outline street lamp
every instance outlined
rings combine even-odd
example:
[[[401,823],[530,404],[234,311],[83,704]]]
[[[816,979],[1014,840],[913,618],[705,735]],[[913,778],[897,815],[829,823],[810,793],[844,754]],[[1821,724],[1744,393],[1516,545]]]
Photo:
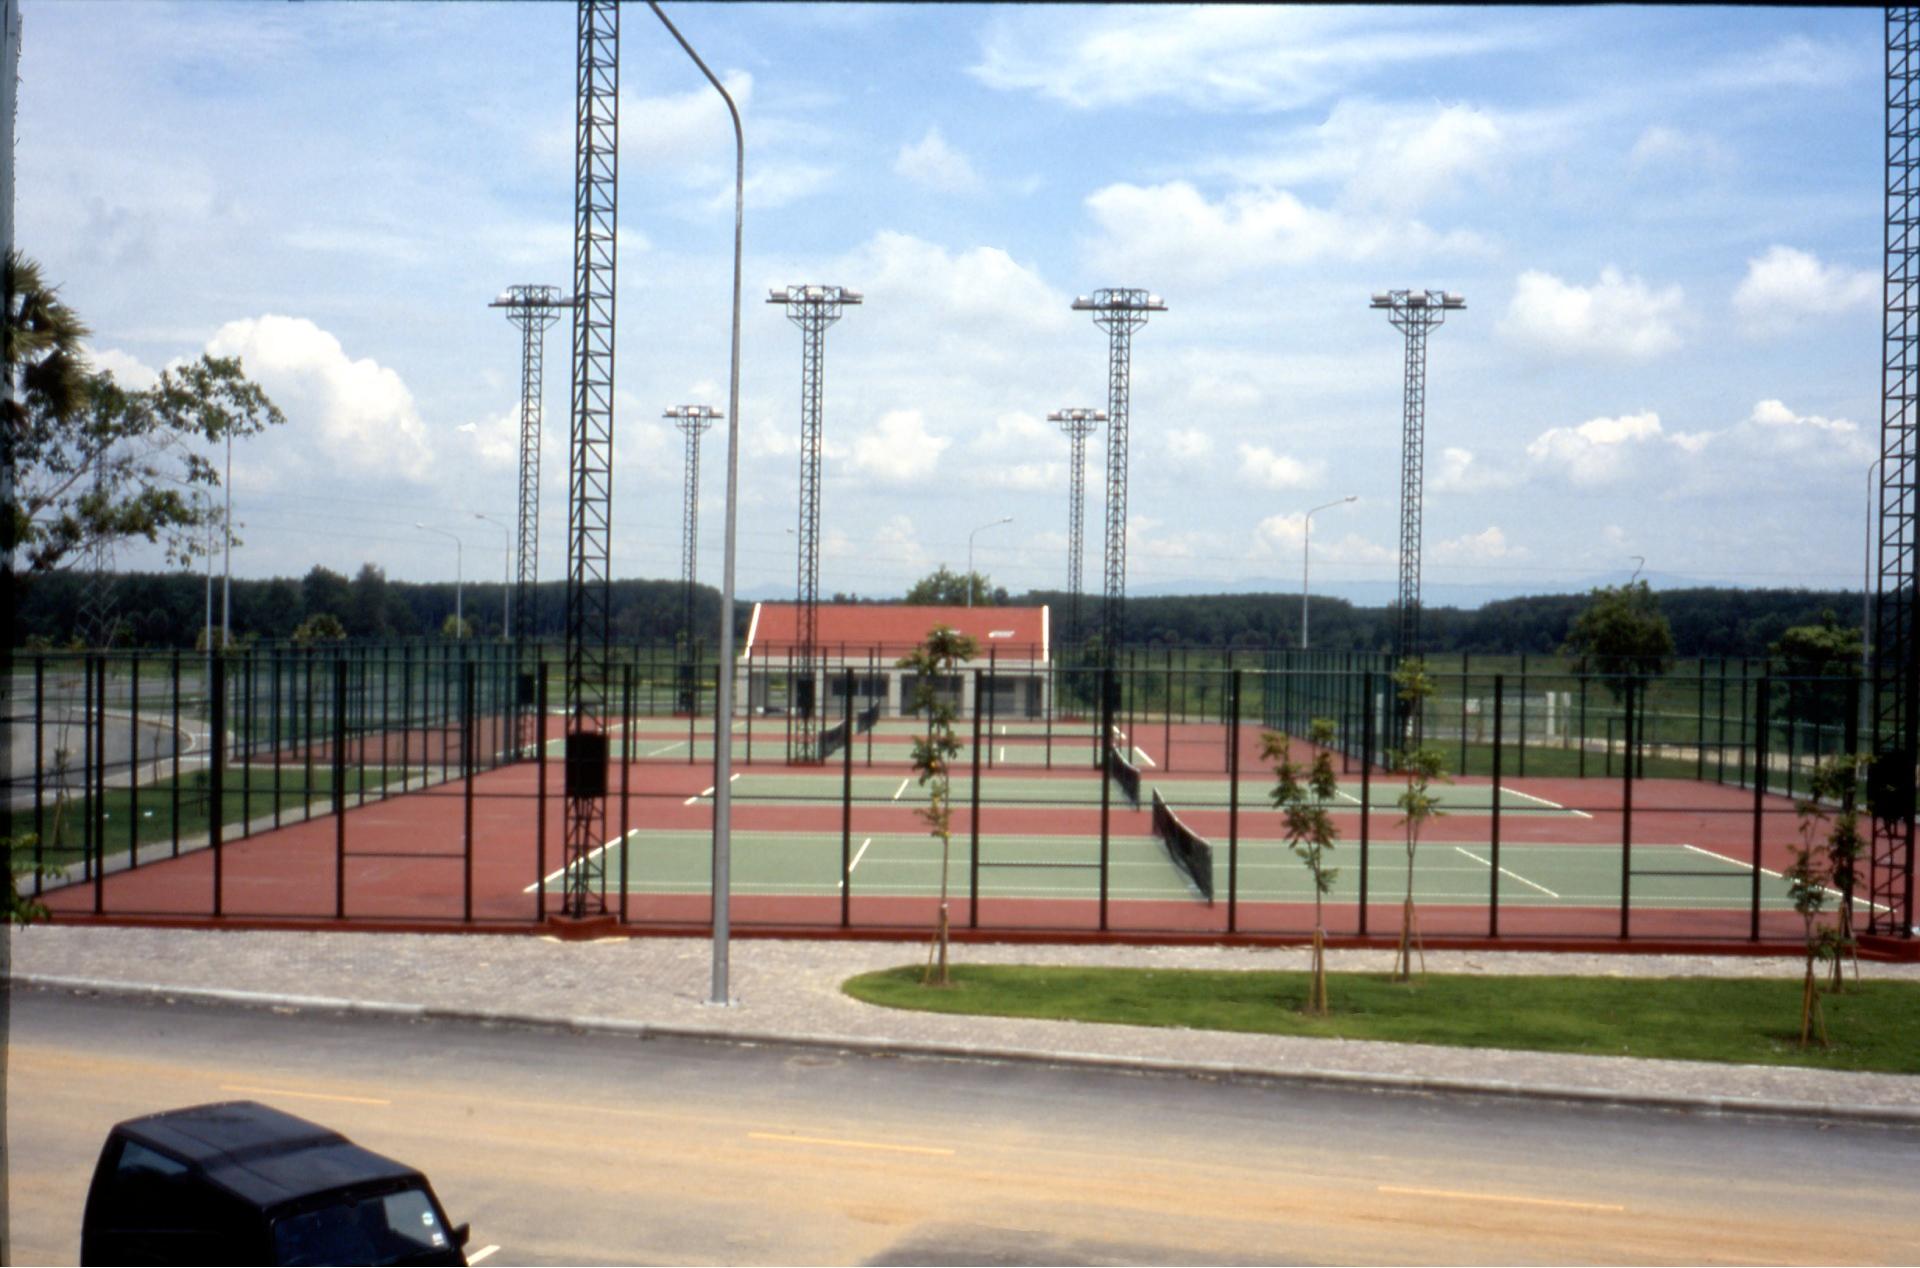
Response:
[[[416,528],[441,535],[452,539],[456,546],[456,636],[464,637],[464,625],[462,601],[463,547],[460,537],[451,531],[431,526],[421,522],[416,522]]]
[[[1314,507],[1307,512],[1304,519],[1303,544],[1303,573],[1301,631],[1301,646],[1303,651],[1308,648],[1309,629],[1308,604],[1310,569],[1310,533],[1312,516],[1319,511],[1354,502],[1358,495],[1349,495],[1341,499]]]
[[[511,639],[512,623],[511,599],[512,595],[510,580],[513,557],[512,534],[509,524],[483,513],[474,513],[474,518],[501,528],[503,536],[503,642]]]
[[[967,575],[966,581],[967,595],[966,607],[973,607],[973,595],[975,587],[973,565],[973,544],[975,534],[986,529],[1011,523],[1014,517],[1008,516],[977,527],[970,531],[969,535]]]

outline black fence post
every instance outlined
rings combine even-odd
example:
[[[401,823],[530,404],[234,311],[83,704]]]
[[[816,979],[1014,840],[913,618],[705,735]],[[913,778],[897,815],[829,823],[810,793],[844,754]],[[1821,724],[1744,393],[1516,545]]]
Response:
[[[1630,910],[1632,827],[1632,799],[1635,770],[1634,753],[1636,730],[1635,701],[1637,680],[1631,676],[1624,680],[1625,690],[1625,759],[1622,766],[1623,787],[1620,936],[1624,940],[1630,936]]]
[[[139,722],[140,698],[139,655],[130,658],[130,683],[131,701],[129,715],[129,823],[128,832],[129,854],[129,869],[138,867],[139,830],[140,742]]]
[[[1496,674],[1493,679],[1493,714],[1491,768],[1492,800],[1490,826],[1489,913],[1489,937],[1499,937],[1499,893],[1503,759],[1503,729],[1504,675]]]
[[[213,891],[212,914],[217,918],[223,914],[223,881],[224,789],[226,754],[226,687],[224,649],[213,656],[211,686],[208,797],[209,846],[213,855]]]
[[[1114,673],[1110,660],[1101,667],[1101,705],[1097,715],[1103,746],[1096,751],[1096,766],[1100,773],[1101,796],[1100,803],[1099,881],[1098,926],[1101,932],[1108,930],[1111,797],[1111,778],[1107,768],[1106,753],[1112,742],[1111,727],[1113,700]]]
[[[103,656],[89,656],[84,667],[88,688],[86,695],[87,720],[83,732],[87,755],[83,763],[83,782],[86,792],[85,833],[83,847],[89,857],[94,888],[94,915],[104,912],[104,880],[105,866],[104,773],[106,702],[106,676]]]
[[[547,862],[546,839],[548,796],[548,766],[544,733],[547,714],[549,689],[548,678],[543,665],[535,684],[535,699],[536,721],[534,729],[534,748],[536,756],[536,894],[535,923],[543,922],[545,915]]]
[[[842,749],[842,781],[841,904],[840,921],[842,929],[850,926],[851,873],[852,869],[851,850],[852,785],[855,716],[854,693],[855,671],[848,667],[845,678],[846,685],[845,734]]]
[[[1750,917],[1750,939],[1757,941],[1760,935],[1760,918],[1764,807],[1770,763],[1767,728],[1763,722],[1758,733],[1755,754],[1755,776],[1753,782],[1753,818]],[[1770,679],[1764,675],[1758,682],[1756,712],[1763,720],[1768,714],[1770,691]]]
[[[171,857],[177,857],[180,849],[180,808],[182,745],[180,741],[181,731],[181,659],[179,649],[172,652],[171,679],[171,721],[173,740],[170,800],[171,830]],[[39,664],[36,660],[36,677],[39,670]]]
[[[346,734],[347,664],[344,654],[336,653],[334,663],[332,748],[333,760],[331,764],[332,810],[335,821],[335,919],[345,920],[346,839],[345,815],[346,807]],[[471,817],[469,812],[466,834],[471,835]]]
[[[981,671],[977,668],[973,671],[974,677],[975,705],[973,721],[973,741],[970,800],[969,843],[969,928],[978,928],[979,884],[979,860],[981,785],[982,760],[980,755],[981,737],[981,711],[979,707],[979,693],[981,689]]]
[[[461,760],[463,780],[463,921],[471,925],[473,918],[474,841],[474,800],[475,796],[477,663],[469,659],[462,664],[461,738]],[[341,679],[344,687],[344,665]]]
[[[621,779],[619,822],[620,827],[619,920],[624,926],[629,920],[628,884],[630,875],[630,788],[634,735],[634,665],[629,663],[622,666],[622,710]],[[693,718],[690,713],[690,733]]]
[[[1230,723],[1228,771],[1229,778],[1228,887],[1228,934],[1237,933],[1237,890],[1240,750],[1238,721],[1242,687],[1242,670],[1230,670],[1229,696],[1233,719]]]
[[[1375,760],[1375,726],[1379,711],[1374,708],[1375,674],[1370,671],[1362,676],[1362,686],[1366,699],[1362,730],[1361,800],[1359,845],[1360,855],[1358,897],[1358,934],[1363,937],[1367,935],[1368,924],[1371,782]]]

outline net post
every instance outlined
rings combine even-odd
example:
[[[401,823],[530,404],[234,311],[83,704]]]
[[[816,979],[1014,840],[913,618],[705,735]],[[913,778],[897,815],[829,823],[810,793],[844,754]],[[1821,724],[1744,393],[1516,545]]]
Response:
[[[1764,807],[1769,763],[1767,727],[1765,721],[1768,715],[1771,682],[1769,677],[1761,676],[1757,685],[1756,714],[1762,720],[1758,729],[1755,751],[1755,776],[1753,782],[1753,823],[1749,939],[1757,942],[1760,935],[1760,916]]]
[[[981,683],[981,670],[973,669],[975,702],[973,722],[973,742],[970,801],[969,862],[969,928],[978,928],[979,882],[979,830],[981,795],[981,711],[979,707]]]
[[[1628,676],[1624,679],[1626,691],[1624,723],[1625,749],[1622,767],[1623,793],[1621,868],[1620,938],[1627,939],[1630,933],[1630,908],[1632,833],[1632,800],[1634,772],[1634,744],[1636,713],[1636,677]]]
[[[1503,730],[1504,674],[1495,674],[1493,681],[1493,715],[1491,764],[1492,802],[1490,823],[1489,918],[1489,936],[1497,938],[1499,934],[1499,894],[1503,757]]]
[[[1237,933],[1237,881],[1239,802],[1240,746],[1238,719],[1241,699],[1243,670],[1231,670],[1229,691],[1232,713],[1229,736],[1229,810],[1227,930],[1229,934]]]

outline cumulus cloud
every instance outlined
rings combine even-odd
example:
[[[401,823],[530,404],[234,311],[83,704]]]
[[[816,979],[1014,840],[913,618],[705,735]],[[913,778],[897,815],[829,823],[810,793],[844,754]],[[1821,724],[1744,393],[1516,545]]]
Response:
[[[1724,149],[1719,142],[1709,135],[1685,131],[1656,123],[1644,128],[1628,155],[1629,166],[1636,170],[1676,167],[1695,167],[1720,164],[1726,157]]]
[[[1293,109],[1335,92],[1352,77],[1513,46],[1526,38],[1515,29],[1434,19],[1418,12],[1319,10],[1277,6],[1036,8],[1031,11],[998,13],[983,43],[981,60],[970,72],[992,88],[1031,92],[1079,108],[1099,108],[1165,99],[1200,109]]]
[[[1559,355],[1593,356],[1627,360],[1647,360],[1677,348],[1682,341],[1681,329],[1688,317],[1682,288],[1677,285],[1656,289],[1609,266],[1593,286],[1577,286],[1545,272],[1530,270],[1521,274],[1499,330],[1509,339],[1539,351]]]
[[[1520,560],[1530,554],[1526,548],[1509,543],[1501,529],[1496,526],[1490,526],[1483,531],[1436,543],[1428,551],[1429,556],[1435,563],[1462,564],[1476,564]]]
[[[1214,443],[1206,433],[1198,429],[1176,429],[1167,432],[1167,448],[1172,457],[1180,461],[1199,461],[1211,456]]]
[[[136,391],[142,391],[157,385],[159,372],[132,355],[118,349],[84,347],[85,358],[94,369],[108,373],[121,388]]]
[[[1479,462],[1474,453],[1464,448],[1447,446],[1441,452],[1439,460],[1426,485],[1431,491],[1443,493],[1477,493],[1512,487],[1518,480],[1512,473],[1491,468]]]
[[[951,438],[929,434],[923,415],[917,410],[895,410],[883,415],[873,430],[855,439],[851,451],[852,465],[860,472],[885,482],[905,483],[932,475],[941,454],[951,445]]]
[[[1810,320],[1875,305],[1880,300],[1880,278],[1877,273],[1822,264],[1814,255],[1782,245],[1774,245],[1762,256],[1749,260],[1747,273],[1733,294],[1732,305],[1743,334],[1759,339],[1787,334]]]
[[[1313,538],[1313,559],[1317,563],[1364,564],[1392,563],[1397,557],[1394,551],[1351,532],[1336,538],[1323,518],[1321,529]],[[1256,553],[1277,554],[1297,559],[1305,544],[1306,520],[1304,511],[1264,517],[1255,528]]]
[[[1097,190],[1085,202],[1100,235],[1092,245],[1092,255],[1103,268],[1153,271],[1156,275],[1210,281],[1284,265],[1296,265],[1320,259],[1363,261],[1480,253],[1486,248],[1477,236],[1465,232],[1439,233],[1419,223],[1393,216],[1353,213],[1308,204],[1287,190],[1246,190],[1212,202],[1186,181],[1150,186],[1118,183]]]
[[[931,127],[921,141],[902,147],[895,160],[894,171],[907,180],[937,191],[958,193],[971,191],[979,186],[980,179],[966,156],[950,147],[937,127]]]
[[[369,358],[351,359],[336,337],[304,318],[269,315],[224,324],[205,347],[208,354],[241,357],[246,373],[263,387],[287,415],[286,434],[315,447],[325,460],[339,470],[425,479],[433,464],[432,446],[409,389],[396,372]]]
[[[1576,485],[1595,486],[1613,482],[1626,473],[1638,446],[1662,439],[1665,435],[1658,413],[1649,411],[1638,414],[1615,417],[1597,417],[1573,427],[1552,427],[1528,444],[1526,452],[1531,459],[1566,476]]]
[[[898,231],[882,231],[858,250],[845,266],[849,276],[861,278],[870,302],[889,311],[926,313],[929,321],[955,317],[994,323],[998,330],[1055,331],[1075,326],[1068,296],[1049,287],[1036,272],[1017,262],[1001,247],[981,246],[957,252]]]
[[[1276,452],[1268,447],[1242,443],[1238,447],[1241,473],[1246,480],[1260,487],[1275,490],[1288,490],[1306,487],[1321,479],[1324,464],[1317,462],[1304,462]]]

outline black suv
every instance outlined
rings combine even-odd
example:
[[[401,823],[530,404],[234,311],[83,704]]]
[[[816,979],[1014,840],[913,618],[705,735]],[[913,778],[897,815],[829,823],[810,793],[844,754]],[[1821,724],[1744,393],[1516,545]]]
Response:
[[[430,1184],[421,1172],[353,1144],[337,1132],[253,1101],[234,1101],[175,1110],[121,1122],[113,1129],[101,1153],[86,1202],[79,1261],[84,1264],[464,1264],[468,1227],[450,1228]]]

